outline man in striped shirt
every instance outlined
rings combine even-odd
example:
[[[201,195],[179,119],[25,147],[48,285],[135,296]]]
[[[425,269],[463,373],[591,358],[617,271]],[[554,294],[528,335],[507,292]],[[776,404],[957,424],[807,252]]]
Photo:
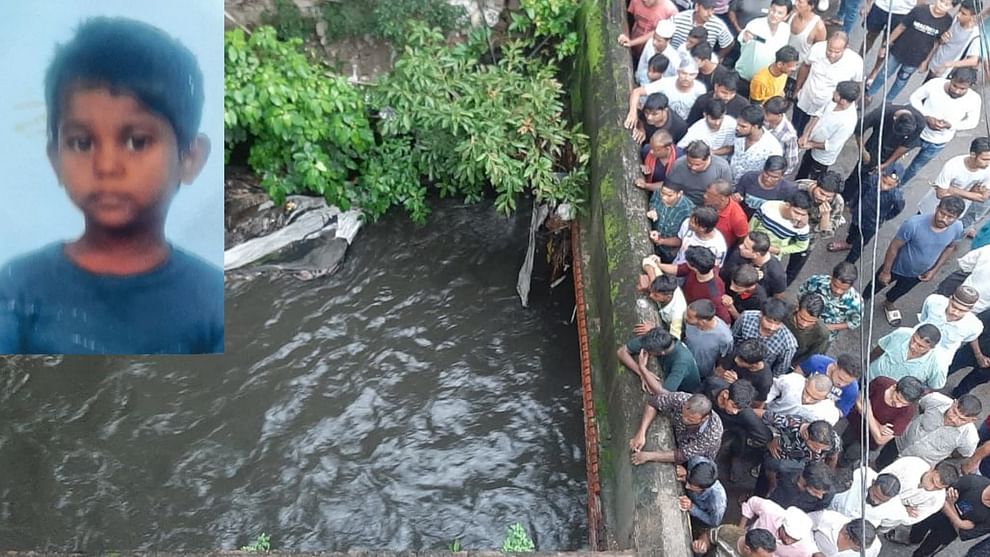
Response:
[[[671,19],[676,27],[670,44],[676,49],[687,40],[688,35],[695,26],[702,26],[708,30],[708,42],[714,49],[717,44],[720,49],[718,54],[722,59],[730,50],[734,41],[733,36],[724,22],[719,18],[714,16],[715,0],[695,0],[694,9],[680,12]]]
[[[750,221],[750,231],[759,230],[768,234],[771,244],[770,252],[778,258],[793,253],[801,253],[807,250],[810,244],[810,229],[808,221],[808,212],[812,204],[811,196],[807,191],[799,190],[790,195],[787,201],[768,201],[762,204]]]

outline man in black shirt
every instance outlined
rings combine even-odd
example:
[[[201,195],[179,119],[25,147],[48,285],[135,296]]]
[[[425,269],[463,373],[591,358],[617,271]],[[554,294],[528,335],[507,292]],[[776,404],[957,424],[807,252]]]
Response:
[[[740,470],[745,470],[757,462],[766,445],[772,437],[769,427],[756,415],[751,406],[756,390],[748,380],[740,379],[730,384],[724,380],[714,375],[704,380],[702,392],[711,399],[716,412],[722,420],[723,428],[723,447],[729,445],[730,463],[730,481],[737,481]]]
[[[908,538],[911,543],[922,543],[914,552],[913,557],[928,557],[937,553],[958,537],[964,541],[977,538],[990,532],[990,479],[977,475],[970,474],[961,477],[946,492],[946,498],[941,512],[937,512],[912,527]]]
[[[879,164],[887,169],[911,150],[919,146],[921,134],[926,126],[926,120],[922,113],[910,105],[887,105],[870,112],[865,116],[861,127],[857,126],[857,140],[862,152],[861,163],[847,177],[842,195],[846,205],[851,207],[858,201],[861,184],[867,182],[867,177]],[[883,120],[881,116],[881,108],[884,110]],[[863,143],[869,131],[869,138]],[[879,147],[879,162],[877,157]]]
[[[732,383],[739,379],[746,379],[752,384],[756,391],[753,398],[754,406],[762,408],[773,381],[773,376],[771,368],[765,364],[766,345],[761,339],[753,338],[744,340],[736,344],[732,355],[721,359],[716,365],[714,375],[728,383]]]
[[[786,291],[786,276],[783,264],[769,253],[770,243],[769,235],[762,231],[751,231],[736,248],[728,254],[723,265],[720,270],[720,277],[726,285],[731,282],[733,274],[738,267],[746,262],[756,268],[759,276],[759,283],[763,288],[767,296],[776,296]]]
[[[725,102],[725,112],[736,119],[743,109],[751,105],[749,100],[737,94],[740,79],[738,73],[719,65],[714,72],[712,90],[697,98],[688,115],[687,124],[691,125],[702,118],[705,107],[714,97]]]
[[[658,129],[668,130],[675,144],[686,134],[688,127],[682,118],[669,108],[669,98],[663,93],[653,93],[647,97],[643,107],[639,112],[638,121],[627,121],[625,125],[633,130],[632,134],[634,139],[642,144],[649,140]]]
[[[794,506],[807,513],[811,513],[825,509],[831,502],[835,494],[833,483],[831,477],[834,472],[825,462],[807,462],[801,472],[785,472],[780,475],[777,484],[768,498],[784,508]]]

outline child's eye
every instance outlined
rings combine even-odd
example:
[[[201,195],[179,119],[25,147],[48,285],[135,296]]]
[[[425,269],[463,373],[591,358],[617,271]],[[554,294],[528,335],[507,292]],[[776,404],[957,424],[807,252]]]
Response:
[[[140,151],[146,149],[151,142],[151,138],[148,136],[129,136],[125,141],[125,146],[129,149],[135,151]]]
[[[86,137],[69,137],[65,139],[65,147],[72,151],[84,152],[89,150],[92,145],[92,141]]]

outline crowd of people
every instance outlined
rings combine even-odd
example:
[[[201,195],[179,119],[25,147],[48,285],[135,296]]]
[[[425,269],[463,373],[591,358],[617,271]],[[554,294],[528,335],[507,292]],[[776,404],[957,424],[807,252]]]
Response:
[[[648,198],[647,222],[653,251],[643,259],[638,288],[658,309],[660,323],[639,323],[616,356],[648,395],[640,424],[629,444],[632,464],[672,463],[685,489],[679,508],[690,515],[695,555],[712,554],[719,544],[743,556],[877,555],[883,543],[917,544],[914,557],[935,555],[957,539],[987,538],[970,549],[970,555],[990,555],[990,422],[979,424],[984,404],[971,390],[990,380],[990,224],[980,226],[990,207],[990,136],[952,143],[961,153],[947,160],[932,182],[922,183],[917,174],[961,132],[980,125],[981,14],[974,0],[843,1],[834,19],[825,21],[810,0],[630,0],[631,32],[618,38],[634,55],[635,79],[624,124],[641,145],[642,176],[634,183]],[[874,296],[893,331],[858,351],[834,351],[837,337],[860,328]],[[647,432],[657,414],[670,418],[675,446],[647,451]],[[846,35],[864,18],[867,48],[883,38],[871,72]],[[830,273],[801,277],[810,253],[846,253]],[[889,220],[897,227],[895,237],[871,259],[862,250]],[[853,169],[840,174],[836,161],[849,142],[859,154]],[[921,307],[902,308],[897,301],[916,288],[929,292]],[[895,101],[916,72],[925,80],[901,104]],[[927,190],[916,207],[906,207],[906,188]],[[902,327],[902,310],[918,311],[918,325]],[[948,374],[967,371],[951,390],[946,388]],[[733,483],[743,495],[730,501],[724,485]],[[974,238],[966,254],[956,250],[965,237]],[[959,269],[936,282],[940,270]]]

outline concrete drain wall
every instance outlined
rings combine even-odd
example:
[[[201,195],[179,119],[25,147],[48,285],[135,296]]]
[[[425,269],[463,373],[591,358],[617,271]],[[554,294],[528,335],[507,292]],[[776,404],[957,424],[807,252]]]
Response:
[[[597,497],[602,521],[591,537],[601,549],[634,549],[639,554],[690,556],[690,527],[687,515],[679,510],[677,499],[683,492],[673,473],[673,465],[652,463],[636,467],[630,463],[628,444],[641,419],[645,400],[638,381],[618,363],[614,350],[631,335],[634,324],[646,320],[660,322],[655,307],[637,304],[635,285],[642,257],[653,251],[648,239],[645,212],[648,204],[645,195],[632,184],[639,174],[638,148],[622,125],[633,80],[633,68],[628,50],[618,45],[617,36],[627,30],[625,0],[583,0],[578,22],[580,39],[571,86],[572,110],[582,123],[591,143],[591,191],[589,204],[579,222],[578,261],[582,283],[575,288],[585,307],[584,323],[592,387],[593,409],[585,412],[593,417],[597,432],[597,456],[589,449],[589,476],[597,476],[599,481],[588,486],[591,498]],[[646,449],[673,448],[673,436],[668,420],[658,416],[649,432]],[[599,517],[589,516],[589,525],[593,530]]]

